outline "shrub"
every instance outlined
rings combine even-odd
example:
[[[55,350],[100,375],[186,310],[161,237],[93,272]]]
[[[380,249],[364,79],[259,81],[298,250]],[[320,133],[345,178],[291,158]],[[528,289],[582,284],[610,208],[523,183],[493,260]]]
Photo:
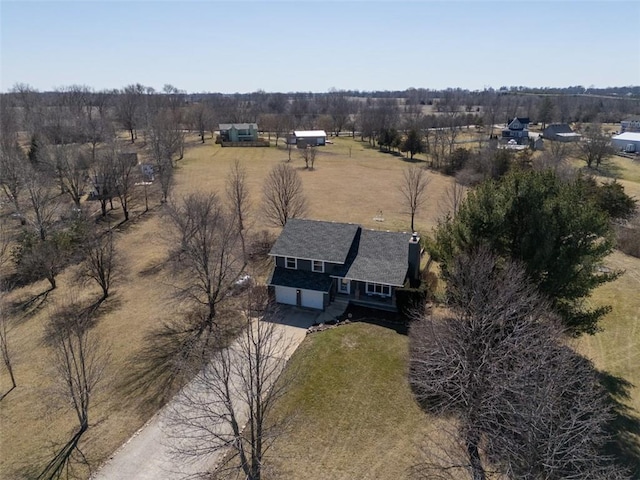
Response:
[[[396,303],[399,313],[408,318],[412,317],[416,313],[422,313],[427,297],[427,282],[422,282],[418,287],[411,287],[408,282],[403,287],[396,289]]]

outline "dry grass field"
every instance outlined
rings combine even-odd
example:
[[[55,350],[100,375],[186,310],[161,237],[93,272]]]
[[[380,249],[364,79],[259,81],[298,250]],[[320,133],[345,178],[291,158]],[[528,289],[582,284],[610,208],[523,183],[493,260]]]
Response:
[[[91,427],[82,440],[83,451],[94,466],[98,465],[152,416],[153,410],[136,398],[122,397],[120,383],[125,373],[131,370],[135,355],[144,343],[145,335],[178,311],[170,300],[171,280],[161,266],[166,254],[166,226],[159,214],[160,207],[154,198],[153,209],[144,215],[142,201],[134,209],[131,222],[116,232],[117,249],[125,256],[126,278],[114,287],[114,295],[105,302],[96,333],[110,350],[111,358],[102,383],[90,410]],[[55,374],[51,361],[51,352],[43,346],[44,328],[48,317],[56,306],[71,299],[98,299],[99,291],[90,287],[81,287],[73,281],[74,268],[70,267],[59,276],[58,288],[50,293],[42,307],[30,313],[3,311],[3,315],[12,315],[9,341],[18,387],[0,402],[0,478],[31,478],[59,445],[70,437],[77,422],[72,413],[54,393]],[[327,145],[318,156],[315,171],[305,171],[296,151],[292,151],[291,165],[299,170],[310,205],[309,218],[356,222],[372,228],[409,230],[409,216],[402,213],[397,186],[407,161],[347,139],[337,139],[333,145]],[[203,145],[191,138],[184,160],[179,162],[174,196],[179,197],[191,191],[217,191],[223,195],[225,175],[236,158],[246,167],[251,190],[254,230],[266,227],[260,212],[262,182],[272,167],[288,158],[286,148],[223,148],[210,142]],[[441,213],[443,195],[451,179],[430,173],[429,200],[416,219],[417,227],[422,231],[429,229]],[[19,304],[47,289],[44,281],[10,292],[8,304]],[[8,375],[3,367],[0,383],[3,392],[9,388]],[[373,220],[379,211],[383,211],[384,223]],[[112,212],[113,225],[120,219],[118,210]]]
[[[162,267],[166,254],[166,224],[161,217],[158,201],[154,198],[152,211],[143,214],[141,201],[134,210],[131,222],[116,231],[117,248],[126,257],[127,277],[114,287],[114,294],[105,303],[96,332],[112,354],[101,388],[90,409],[91,427],[82,440],[83,450],[94,467],[103,461],[153,414],[153,409],[138,398],[123,396],[120,385],[123,376],[132,369],[135,355],[144,344],[145,335],[179,311],[170,300],[171,278]],[[91,287],[79,287],[73,280],[73,266],[59,276],[59,288],[50,293],[43,307],[29,314],[4,312],[12,315],[9,339],[18,387],[0,402],[0,479],[31,478],[55,450],[55,445],[67,440],[78,422],[54,394],[54,375],[49,352],[43,345],[44,326],[53,307],[73,297],[97,299],[99,292]],[[367,144],[345,138],[340,138],[320,150],[314,171],[308,171],[293,148],[291,165],[299,170],[310,205],[308,218],[358,223],[370,228],[408,231],[410,218],[402,209],[398,189],[403,169],[413,163],[404,158],[369,148]],[[600,365],[640,385],[637,351],[640,341],[637,324],[640,299],[638,293],[640,261],[617,253],[611,257],[612,264],[627,269],[627,275],[597,291],[594,301],[614,303],[614,310],[604,322],[605,332],[581,341],[580,348]],[[209,140],[203,145],[191,136],[185,156],[179,163],[173,196],[177,198],[192,191],[216,191],[223,195],[225,177],[236,158],[247,170],[252,206],[252,229],[256,231],[267,226],[260,213],[262,182],[272,167],[288,158],[286,148],[222,148]],[[398,478],[407,464],[402,451],[383,439],[388,430],[377,430],[387,424],[374,412],[365,412],[388,394],[381,384],[368,405],[361,405],[363,437],[338,434],[340,426],[322,425],[330,439],[321,445],[301,445],[301,459],[306,449],[317,449],[331,475],[323,478]],[[428,233],[446,208],[446,191],[452,180],[439,174],[429,173],[428,201],[416,217],[417,230]],[[342,466],[330,467],[337,454],[341,465],[354,454],[354,441],[371,441],[371,450],[363,442],[356,446],[364,459],[378,466],[379,470],[369,469],[366,475]],[[46,290],[45,282],[40,282],[11,292],[8,302],[17,303]],[[630,173],[626,185],[640,199],[640,185]],[[409,411],[401,420],[418,432],[425,425],[412,425],[416,417]],[[0,387],[6,392],[9,380],[6,371],[1,368]],[[640,391],[636,386],[631,403],[640,409]],[[313,444],[311,433],[297,432],[304,437]],[[382,222],[375,220],[380,211],[384,218]],[[112,216],[117,221],[119,211]]]

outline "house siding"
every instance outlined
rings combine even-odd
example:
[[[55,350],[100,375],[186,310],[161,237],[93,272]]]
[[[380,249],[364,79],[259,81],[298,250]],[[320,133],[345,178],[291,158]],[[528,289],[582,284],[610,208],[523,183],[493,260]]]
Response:
[[[338,286],[339,279],[335,278],[331,290],[332,296],[337,295],[343,298],[347,298],[355,303],[370,304],[378,304],[393,308],[396,308],[396,296],[395,291],[397,287],[391,286],[391,297],[367,294],[366,287],[366,282],[351,280],[350,285],[350,294],[339,293]]]
[[[312,271],[312,264],[311,260],[301,259],[297,259],[297,269],[305,271]],[[339,265],[334,263],[324,262],[324,273],[329,274],[333,273],[334,269]],[[285,257],[281,256],[275,256],[275,263],[277,267],[286,268],[285,261]],[[320,273],[319,271],[315,273]]]

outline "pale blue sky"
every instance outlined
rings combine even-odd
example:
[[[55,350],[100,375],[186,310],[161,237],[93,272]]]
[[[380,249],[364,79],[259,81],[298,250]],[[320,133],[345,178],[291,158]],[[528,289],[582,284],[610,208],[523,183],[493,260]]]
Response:
[[[0,90],[6,91],[19,81],[44,91],[70,84],[85,84],[97,89],[122,87],[137,82],[159,89],[167,82],[190,92],[311,91],[322,92],[332,88],[366,90],[401,90],[409,87],[438,89],[452,87],[475,89],[515,85],[538,86],[609,86],[640,85],[640,1],[505,1],[319,2],[232,1],[109,1],[43,2],[0,0]]]

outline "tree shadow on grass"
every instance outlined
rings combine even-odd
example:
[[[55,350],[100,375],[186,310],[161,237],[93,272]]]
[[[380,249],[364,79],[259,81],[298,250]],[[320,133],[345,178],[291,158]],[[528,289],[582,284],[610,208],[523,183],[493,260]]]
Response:
[[[45,306],[49,295],[53,290],[53,288],[49,288],[35,295],[31,295],[21,298],[9,303],[8,308],[8,312],[22,321],[29,319]]]
[[[62,478],[79,478],[85,475],[80,475],[80,471],[87,471],[90,476],[91,469],[88,461],[81,449],[79,447],[79,442],[87,428],[86,426],[80,428],[66,443],[59,448],[54,456],[37,476],[37,480],[46,480]]]
[[[349,304],[344,313],[337,318],[338,321],[348,320],[352,322],[360,322],[372,324],[393,330],[402,335],[408,335],[408,321],[404,316],[397,312],[387,311]]]
[[[599,167],[592,168],[584,167],[584,171],[594,175],[596,175],[613,179],[621,178],[622,174],[622,168],[616,164],[610,161],[602,163]]]
[[[135,408],[142,414],[151,414],[166,404],[190,379],[192,374],[200,368],[213,352],[228,345],[238,332],[223,318],[218,318],[219,323],[211,328],[204,326],[198,321],[201,317],[196,314],[191,314],[164,323],[145,337],[144,344],[130,360],[127,372],[121,380],[118,391],[122,392],[124,403]]]
[[[428,166],[426,161],[415,157],[414,158],[406,157],[407,156],[403,157],[403,161],[407,163],[416,164],[423,164],[424,167]]]
[[[608,426],[608,431],[612,437],[606,448],[605,453],[613,457],[616,464],[623,468],[630,470],[632,478],[640,478],[640,419],[635,411],[626,404],[630,397],[630,391],[634,386],[625,379],[606,372],[598,372],[599,381],[608,394],[608,400],[613,416]]]

